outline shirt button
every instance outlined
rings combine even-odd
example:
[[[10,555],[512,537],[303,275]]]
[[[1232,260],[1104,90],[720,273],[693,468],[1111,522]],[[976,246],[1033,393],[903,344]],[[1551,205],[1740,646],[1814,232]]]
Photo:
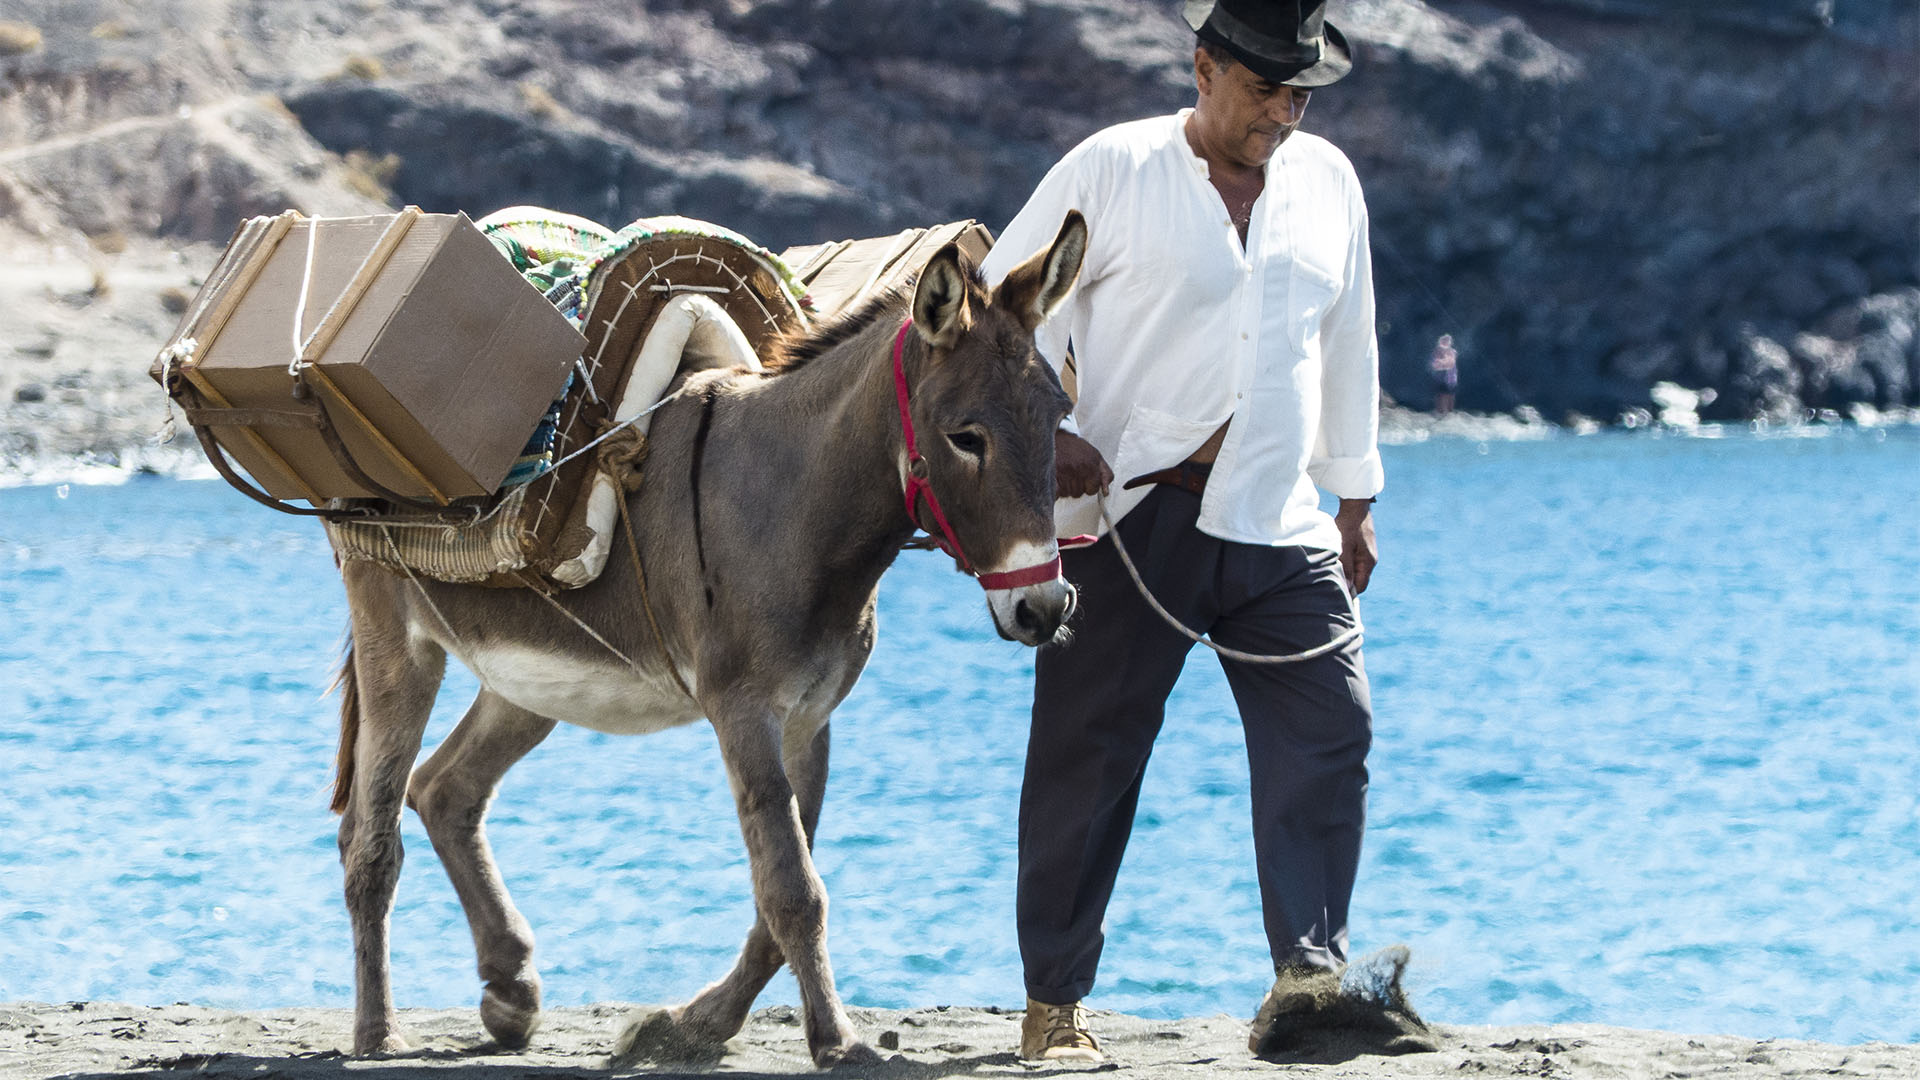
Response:
[[[1242,332],[1240,336],[1243,341],[1249,340],[1249,336],[1246,332]]]

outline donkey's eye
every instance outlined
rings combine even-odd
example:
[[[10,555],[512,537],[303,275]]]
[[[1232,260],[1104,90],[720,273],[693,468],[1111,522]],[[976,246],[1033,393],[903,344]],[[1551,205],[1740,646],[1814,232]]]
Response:
[[[956,450],[964,454],[978,457],[983,455],[986,447],[984,437],[974,430],[962,430],[954,432],[947,433],[946,437]]]

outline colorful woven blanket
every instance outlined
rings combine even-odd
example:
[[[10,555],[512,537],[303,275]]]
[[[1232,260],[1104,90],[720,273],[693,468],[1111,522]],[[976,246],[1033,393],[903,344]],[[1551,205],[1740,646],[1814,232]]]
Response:
[[[536,207],[518,206],[496,211],[475,224],[525,278],[577,326],[585,330],[583,302],[595,273],[605,263],[622,257],[638,242],[662,235],[689,235],[724,240],[764,257],[779,273],[781,285],[802,308],[806,306],[805,291],[779,257],[732,230],[699,220],[675,216],[641,218],[614,232],[585,218]],[[554,449],[562,404],[573,383],[571,378],[516,460],[502,486],[506,488],[530,482],[554,467]]]

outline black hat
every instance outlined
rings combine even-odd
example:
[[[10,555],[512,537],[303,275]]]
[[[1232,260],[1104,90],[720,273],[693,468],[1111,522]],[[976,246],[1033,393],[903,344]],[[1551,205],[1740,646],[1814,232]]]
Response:
[[[1186,0],[1185,18],[1201,39],[1221,46],[1251,71],[1271,82],[1309,88],[1329,85],[1351,71],[1351,54],[1345,36],[1324,19],[1325,0]]]

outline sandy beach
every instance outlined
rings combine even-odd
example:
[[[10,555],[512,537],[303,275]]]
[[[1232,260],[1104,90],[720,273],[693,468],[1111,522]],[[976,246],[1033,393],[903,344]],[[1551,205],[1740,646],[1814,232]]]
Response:
[[[1443,1049],[1425,1055],[1268,1063],[1248,1056],[1245,1019],[1223,1016],[1167,1021],[1096,1012],[1112,1061],[1098,1066],[1024,1063],[1013,1054],[1021,1015],[1014,1009],[941,1007],[904,1010],[853,1009],[853,1020],[886,1060],[881,1066],[835,1073],[883,1077],[1038,1076],[1091,1073],[1130,1080],[1277,1075],[1324,1078],[1548,1077],[1563,1080],[1635,1080],[1666,1077],[1869,1077],[1890,1080],[1920,1076],[1920,1047],[1872,1043],[1854,1046],[1647,1031],[1579,1024],[1478,1027],[1437,1025]],[[423,1078],[642,1076],[780,1076],[813,1074],[795,1009],[780,1006],[760,1011],[717,1063],[610,1068],[609,1049],[634,1005],[608,1004],[551,1010],[527,1051],[508,1054],[487,1041],[473,1009],[403,1010],[402,1017],[419,1049],[397,1058],[355,1059],[345,1056],[352,1020],[347,1009],[216,1010],[184,1004],[154,1007],[90,1003],[0,1005],[0,1078],[168,1076],[321,1078],[360,1077],[376,1080]]]

